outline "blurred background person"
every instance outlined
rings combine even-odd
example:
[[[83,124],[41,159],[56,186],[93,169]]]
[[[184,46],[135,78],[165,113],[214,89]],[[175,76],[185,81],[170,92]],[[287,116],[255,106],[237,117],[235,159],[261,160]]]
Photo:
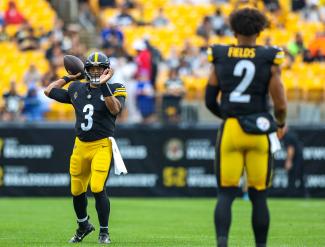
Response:
[[[10,83],[10,87],[9,91],[4,93],[3,96],[4,102],[4,106],[2,118],[3,121],[18,121],[23,120],[21,114],[23,107],[23,97],[17,93],[17,84],[13,79]]]
[[[37,87],[34,86],[29,88],[25,97],[24,98],[24,105],[23,112],[22,112],[27,122],[28,121],[39,121],[43,120],[43,114],[42,103],[38,95],[38,91]]]
[[[293,197],[298,196],[307,196],[307,193],[305,189],[304,169],[303,162],[303,144],[299,140],[298,136],[291,130],[287,126],[285,130],[285,134],[281,142],[283,147],[286,152],[286,157],[284,167],[288,175],[288,179],[287,196]]]
[[[175,124],[180,123],[181,119],[181,101],[185,94],[185,89],[183,81],[179,78],[177,69],[171,69],[169,73],[169,78],[165,83],[165,89],[162,96],[162,118],[164,123],[171,124]]]
[[[156,121],[156,111],[155,96],[155,92],[153,87],[150,81],[149,80],[148,74],[144,72],[145,73],[140,73],[137,77],[136,100],[136,104],[139,111],[142,117],[142,123],[145,124],[150,124]]]
[[[24,75],[24,79],[23,79],[25,84],[28,88],[37,86],[38,85],[36,84],[41,82],[41,75],[38,70],[36,66],[33,64],[31,64],[28,69],[25,73]]]
[[[8,4],[6,11],[5,9],[4,17],[4,21],[6,24],[7,25],[14,24],[12,25],[17,25],[22,24],[25,20],[24,16],[22,14],[18,9],[16,5],[15,1],[9,1]]]

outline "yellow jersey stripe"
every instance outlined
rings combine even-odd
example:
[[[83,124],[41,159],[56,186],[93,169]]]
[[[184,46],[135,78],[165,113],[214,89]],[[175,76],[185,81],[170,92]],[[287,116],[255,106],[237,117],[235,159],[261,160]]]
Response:
[[[213,54],[212,49],[210,46],[207,51],[207,55],[208,59],[209,62],[213,62]]]
[[[285,53],[283,51],[279,51],[279,53],[278,51],[273,61],[274,64],[279,65],[283,63],[285,59]]]
[[[116,88],[116,90],[126,91],[126,88],[122,87],[124,88]]]
[[[127,97],[127,93],[125,92],[114,92],[113,96],[117,97],[120,96]]]

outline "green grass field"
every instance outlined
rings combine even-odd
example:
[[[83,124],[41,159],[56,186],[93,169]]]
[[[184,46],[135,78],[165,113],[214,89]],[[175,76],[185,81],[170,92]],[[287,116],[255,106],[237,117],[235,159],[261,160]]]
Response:
[[[215,246],[215,241],[213,219],[213,214],[215,202],[213,199],[131,199],[111,198],[111,207],[110,231],[112,242],[111,246],[131,247],[164,246]],[[0,247],[23,246],[53,246],[57,247],[64,246],[72,246],[66,242],[74,234],[76,223],[72,206],[72,200],[68,198],[16,199],[3,197],[0,201]],[[284,247],[290,246],[297,247],[304,246],[317,247],[325,246],[325,200],[290,200],[270,199],[269,203],[271,214],[271,226],[269,236],[269,246]],[[233,221],[229,246],[253,246],[253,237],[250,225],[250,203],[239,199],[235,201],[233,209]],[[80,246],[98,246],[97,241],[98,228],[96,231],[87,237]],[[92,222],[98,227],[97,218],[94,206],[94,200],[90,198],[88,207]]]

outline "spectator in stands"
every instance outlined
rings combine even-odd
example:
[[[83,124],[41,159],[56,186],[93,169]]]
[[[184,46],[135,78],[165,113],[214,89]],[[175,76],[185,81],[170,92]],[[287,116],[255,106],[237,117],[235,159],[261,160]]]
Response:
[[[220,8],[216,8],[214,15],[213,15],[210,17],[214,33],[221,36],[224,35],[231,35],[231,32],[228,25],[225,17],[222,12]]]
[[[6,25],[8,25],[12,24],[17,25],[22,24],[25,20],[24,16],[21,14],[17,8],[16,3],[13,1],[9,1],[8,4],[7,8],[4,15],[4,20]]]
[[[180,54],[179,59],[179,75],[182,76],[191,75],[193,72],[193,66],[198,56],[198,50],[196,46],[195,48],[189,40],[187,40],[184,42],[184,46]]]
[[[125,110],[126,108],[127,113],[123,120],[127,121],[129,123],[137,123],[141,122],[141,115],[137,107],[137,82],[135,78],[137,71],[137,66],[132,57],[131,56],[122,57],[117,59],[110,59],[111,63],[111,66],[114,70],[114,75],[111,79],[112,83],[124,82],[127,90],[128,96],[128,100],[126,101],[126,105]],[[123,112],[122,115],[123,117]]]
[[[314,39],[311,42],[308,47],[309,51],[310,49],[311,56],[312,56],[314,60],[320,61],[324,61],[325,59],[325,32],[321,32],[316,34]],[[324,23],[324,27],[325,29],[325,25]]]
[[[151,54],[144,40],[142,39],[138,39],[140,40],[136,40],[133,45],[134,50],[136,50],[137,54],[135,57],[135,61],[137,65],[138,69],[137,72],[137,76],[143,75],[142,76],[142,77],[145,76],[147,77],[146,80],[150,80],[152,75],[152,59]]]
[[[49,58],[49,60],[52,66],[58,67],[62,67],[63,66],[63,62],[64,54],[62,50],[60,45],[58,44],[56,44],[53,48],[53,49]]]
[[[159,50],[151,44],[149,37],[145,37],[144,40],[146,46],[150,53],[151,57],[151,69],[150,80],[155,89],[156,87],[156,82],[158,74],[159,65],[162,61],[162,56]]]
[[[129,12],[128,8],[126,6],[122,5],[122,7],[120,9],[120,13],[116,16],[114,20],[116,24],[116,25],[121,26],[126,26],[131,25],[135,23],[137,23],[136,22],[133,16],[130,15]]]
[[[80,30],[80,26],[77,24],[69,24],[64,32],[63,41],[62,39],[61,46],[62,50],[66,53],[70,53],[70,50],[80,45],[80,38],[79,34]]]
[[[313,58],[312,54],[309,49],[306,49],[303,54],[303,61],[306,63],[310,63],[314,61],[314,56]]]
[[[99,6],[102,8],[104,8],[108,7],[112,8],[116,7],[116,0],[99,0]]]
[[[204,38],[209,38],[214,35],[214,32],[210,17],[209,16],[205,16],[201,24],[200,25],[197,29],[196,34]]]
[[[137,82],[136,97],[136,104],[140,113],[142,117],[142,123],[144,124],[148,124],[152,123],[156,121],[155,110],[155,94],[154,89],[152,85],[149,80],[148,74],[146,73],[141,73],[137,76],[138,80]]]
[[[45,86],[45,87],[48,85],[44,85],[48,82],[50,82],[55,81],[59,79],[58,72],[58,68],[56,66],[52,66],[46,71],[48,72],[44,73],[41,79],[41,84]]]
[[[64,36],[64,21],[63,23],[62,19],[56,18],[54,25],[54,29],[52,30],[53,42],[61,42],[63,40]]]
[[[299,54],[303,54],[304,50],[305,50],[305,46],[303,41],[303,37],[301,33],[296,33],[295,38],[295,40],[288,44],[288,50],[293,57],[297,56]]]
[[[158,9],[158,12],[155,18],[153,19],[152,24],[155,27],[163,27],[168,25],[169,24],[169,20],[168,19],[165,15],[164,13],[164,9],[162,7]]]
[[[115,45],[115,40],[117,41],[117,45],[122,46],[123,46],[124,36],[122,32],[119,28],[113,21],[109,21],[106,26],[102,29],[101,33],[102,47]]]
[[[183,81],[179,78],[177,69],[171,69],[169,72],[169,77],[164,86],[165,86],[162,101],[162,118],[164,123],[170,123],[175,124],[180,122],[181,118],[181,103],[182,99],[185,94],[185,90]]]
[[[5,22],[4,17],[2,12],[0,12],[0,27],[4,27],[5,26]]]
[[[23,106],[23,100],[22,96],[19,95],[16,88],[16,84],[15,80],[10,82],[10,87],[9,91],[3,94],[4,104],[4,110],[2,118],[5,121],[13,121],[22,120],[21,113]]]
[[[319,8],[316,2],[313,1],[305,7],[302,14],[304,20],[308,22],[320,22],[322,20],[321,15],[320,9]]]
[[[43,75],[43,76],[41,80],[41,86],[37,91],[37,96],[39,99],[41,103],[40,111],[42,112],[42,115],[50,111],[51,105],[53,102],[53,100],[52,100],[43,93],[45,89],[49,84],[51,82],[58,80],[59,78],[57,71],[57,67],[53,66]]]
[[[207,59],[206,53],[202,52],[199,53],[198,52],[195,60],[193,60],[192,65],[193,76],[200,78],[207,78],[209,75],[211,67],[210,66]]]
[[[9,36],[8,35],[5,31],[5,30],[4,26],[0,25],[0,42],[1,42],[9,40]]]
[[[39,41],[37,37],[35,36],[33,27],[27,22],[24,22],[24,24],[22,24],[17,32],[16,31],[15,38],[16,42],[20,50],[23,51],[38,49],[39,47]]]
[[[285,162],[284,167],[287,172],[288,176],[288,189],[287,196],[306,196],[304,177],[303,156],[303,146],[294,132],[286,128],[284,137],[282,138],[281,143],[287,154]]]
[[[280,6],[279,0],[263,0],[264,5],[268,11],[270,11],[272,13],[279,11],[281,9]]]
[[[294,10],[294,12],[302,10],[306,5],[306,1],[304,0],[291,0],[291,8],[293,12]]]
[[[123,3],[124,6],[129,9],[133,9],[137,7],[138,7],[139,3],[138,3],[133,0],[124,0]]]
[[[42,103],[38,96],[38,89],[35,87],[30,87],[28,90],[26,97],[24,99],[24,104],[23,113],[27,121],[38,121],[43,119],[43,114]]]
[[[95,30],[96,23],[96,19],[95,17],[90,10],[89,3],[86,1],[79,4],[79,12],[78,16],[79,22],[83,28],[84,28],[89,32],[94,32]]]
[[[169,50],[169,54],[166,59],[166,63],[169,68],[170,69],[174,68],[178,68],[180,64],[179,57],[179,53],[176,48],[177,47],[171,47],[170,52]]]
[[[38,70],[34,64],[31,64],[26,72],[25,71],[24,77],[23,79],[25,84],[28,88],[37,86],[36,85],[36,84],[41,82],[41,76]]]

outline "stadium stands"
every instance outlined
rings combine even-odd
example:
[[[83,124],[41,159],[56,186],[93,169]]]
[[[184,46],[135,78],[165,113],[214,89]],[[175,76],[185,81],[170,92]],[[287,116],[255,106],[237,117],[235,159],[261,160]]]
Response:
[[[210,16],[214,14],[216,7],[212,4],[175,4],[171,1],[156,0],[150,1],[138,0],[133,8],[129,10],[129,14],[136,20],[134,24],[119,27],[124,35],[124,47],[128,54],[135,56],[134,42],[142,38],[149,39],[151,45],[160,51],[165,61],[172,50],[179,54],[184,47],[184,41],[187,41],[197,48],[204,47],[208,44],[221,43],[228,44],[234,42],[234,37],[227,35],[221,36],[216,35],[210,36],[209,41],[195,34],[198,26],[205,16]],[[298,54],[283,71],[283,77],[289,100],[293,103],[305,102],[318,103],[324,101],[325,89],[325,67],[324,62],[316,61],[309,63],[304,62],[303,54]],[[294,36],[298,32],[302,33],[304,45],[307,49],[318,33],[324,34],[324,25],[321,21],[313,22],[303,19],[300,12],[291,12],[290,0],[280,0],[280,9],[273,12],[268,12],[271,22],[270,28],[265,31],[259,39],[259,43],[263,45],[267,38],[271,39],[271,43],[285,47],[294,40]],[[51,68],[45,56],[45,52],[49,44],[44,41],[39,49],[27,51],[21,51],[17,45],[11,41],[2,41],[0,45],[0,51],[2,55],[0,62],[3,68],[0,72],[0,77],[2,81],[1,94],[8,87],[9,82],[13,79],[19,82],[18,90],[19,94],[26,94],[27,87],[22,83],[24,74],[30,64],[35,64],[39,72],[43,74]],[[56,14],[47,1],[33,1],[21,0],[16,2],[18,8],[34,30],[36,35],[53,30],[55,24]],[[208,75],[193,73],[180,76],[188,93],[184,99],[201,99]],[[101,9],[97,0],[90,0],[89,5],[99,18],[98,22],[103,26],[114,19],[120,11],[120,7]],[[53,103],[50,111],[47,115],[48,120],[71,120],[72,107],[67,107]],[[164,14],[169,21],[168,26],[154,27],[150,24],[156,15],[159,8],[163,8]],[[164,84],[168,76],[166,67],[162,66],[158,73],[156,90],[159,95],[164,89]],[[238,3],[236,0],[232,0],[218,5],[223,15],[227,17]],[[5,27],[8,35],[13,38],[19,29],[19,25],[10,25]],[[0,1],[0,12],[5,12],[9,0]],[[65,72],[59,67],[59,76]],[[118,0],[117,5],[122,5],[124,1]],[[264,8],[264,5],[259,3],[258,8]]]

